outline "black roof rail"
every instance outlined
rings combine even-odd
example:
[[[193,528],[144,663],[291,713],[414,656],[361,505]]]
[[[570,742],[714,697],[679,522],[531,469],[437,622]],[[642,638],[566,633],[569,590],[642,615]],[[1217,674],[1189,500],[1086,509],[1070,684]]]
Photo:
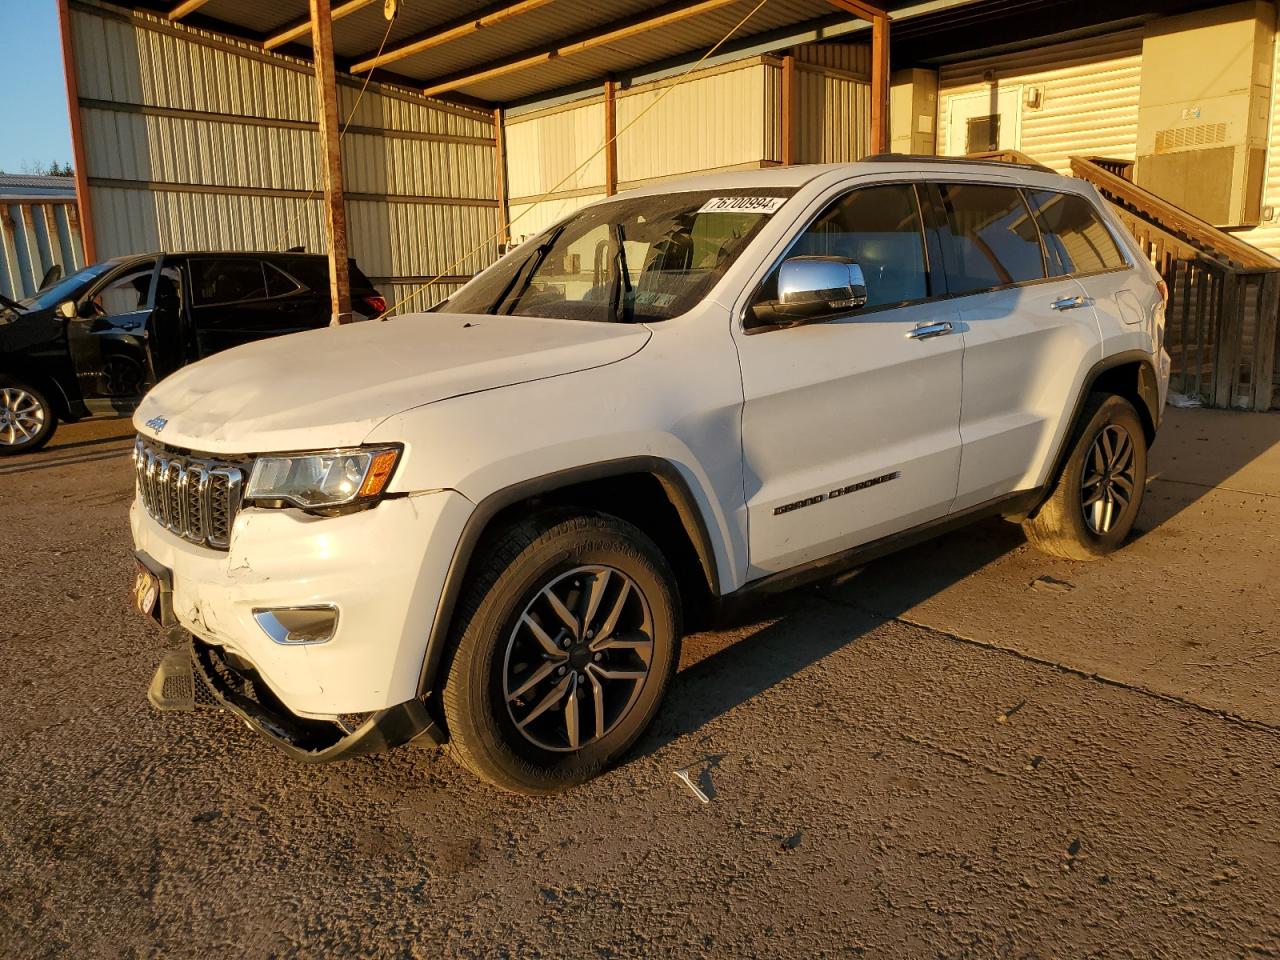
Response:
[[[1010,167],[1058,175],[1057,171],[1038,163],[1028,163],[981,158],[949,157],[892,153],[884,153],[865,157],[859,162],[896,162],[953,165],[986,165],[996,167]]]

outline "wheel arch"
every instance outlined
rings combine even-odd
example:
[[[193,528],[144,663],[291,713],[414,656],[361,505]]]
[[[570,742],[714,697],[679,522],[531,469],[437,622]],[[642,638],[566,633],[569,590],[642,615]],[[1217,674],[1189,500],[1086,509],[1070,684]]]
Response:
[[[605,511],[640,527],[655,540],[675,571],[687,617],[704,609],[720,594],[719,566],[714,544],[704,515],[688,481],[671,461],[652,456],[635,456],[561,470],[510,485],[483,498],[466,523],[447,572],[428,639],[418,685],[419,695],[430,693],[436,685],[458,601],[475,558],[486,541],[509,520],[533,510],[572,507]]]
[[[1148,447],[1154,442],[1162,417],[1158,380],[1152,356],[1141,350],[1130,350],[1108,357],[1094,365],[1085,375],[1069,420],[1069,427],[1063,434],[1039,501],[1026,515],[1033,518],[1051,494],[1063,471],[1081,426],[1081,417],[1090,394],[1102,390],[1128,400],[1134,407],[1143,425],[1145,437]]]
[[[28,384],[44,392],[54,407],[54,411],[61,421],[74,421],[80,417],[73,411],[70,398],[57,378],[38,369],[26,369],[20,372],[0,357],[0,376]]]

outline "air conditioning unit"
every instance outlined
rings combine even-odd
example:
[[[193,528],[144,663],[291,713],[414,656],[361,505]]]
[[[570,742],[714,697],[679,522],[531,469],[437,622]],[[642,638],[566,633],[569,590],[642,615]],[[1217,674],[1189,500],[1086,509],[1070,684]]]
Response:
[[[1252,0],[1151,22],[1144,34],[1135,180],[1141,186],[1216,226],[1253,226],[1260,222],[1266,173],[1277,13],[1272,3]]]

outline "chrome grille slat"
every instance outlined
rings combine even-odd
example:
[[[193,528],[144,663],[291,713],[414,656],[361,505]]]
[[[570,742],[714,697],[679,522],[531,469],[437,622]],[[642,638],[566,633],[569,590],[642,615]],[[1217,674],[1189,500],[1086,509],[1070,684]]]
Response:
[[[245,467],[239,464],[212,460],[168,448],[140,437],[135,441],[134,462],[139,501],[149,516],[172,532],[192,542],[220,549],[228,549],[232,527],[241,504]]]

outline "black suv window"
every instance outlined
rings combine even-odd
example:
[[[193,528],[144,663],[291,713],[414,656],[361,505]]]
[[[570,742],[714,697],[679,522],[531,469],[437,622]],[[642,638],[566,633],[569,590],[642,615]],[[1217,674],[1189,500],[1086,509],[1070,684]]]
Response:
[[[858,189],[832,202],[799,238],[788,253],[788,257],[814,255],[846,257],[857,262],[863,270],[867,286],[868,308],[923,300],[929,296],[923,227],[915,189],[912,185],[902,184]],[[763,291],[763,299],[776,298],[776,270]]]
[[[1031,212],[1018,189],[1004,186],[961,184],[939,184],[947,219],[942,232],[946,255],[946,272],[950,294],[959,295],[1045,278],[1045,269],[1039,234]]]
[[[267,262],[263,264],[266,276],[266,290],[269,297],[283,296],[297,292],[301,288],[296,281],[271,263]]]
[[[202,306],[233,303],[261,299],[267,297],[263,266],[259,260],[240,258],[220,259],[193,259],[190,263],[195,304]]]
[[[1114,239],[1091,204],[1084,197],[1050,191],[1029,191],[1027,197],[1041,225],[1050,274],[1056,276],[1089,274],[1125,266],[1125,261]]]

